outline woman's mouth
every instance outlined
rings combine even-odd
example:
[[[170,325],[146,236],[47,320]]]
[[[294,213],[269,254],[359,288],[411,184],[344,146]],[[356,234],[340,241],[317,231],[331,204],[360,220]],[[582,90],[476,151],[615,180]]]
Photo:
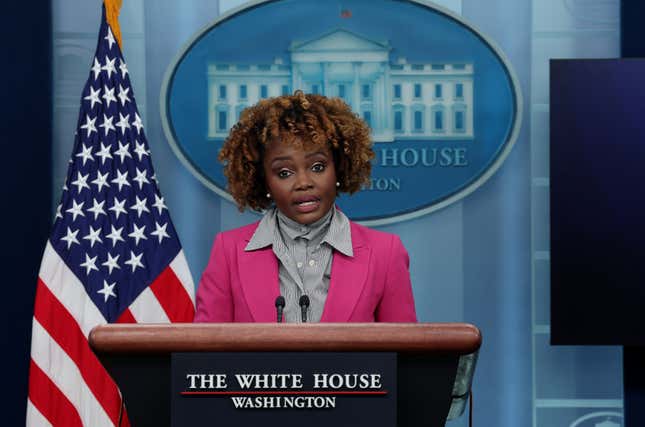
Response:
[[[297,211],[301,213],[308,213],[313,211],[317,209],[320,205],[320,199],[313,197],[309,197],[305,198],[302,198],[295,201],[294,204]]]

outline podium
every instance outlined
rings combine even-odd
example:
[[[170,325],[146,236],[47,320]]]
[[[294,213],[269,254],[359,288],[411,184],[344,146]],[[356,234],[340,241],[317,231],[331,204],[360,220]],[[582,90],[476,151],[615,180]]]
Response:
[[[436,427],[445,425],[446,420],[455,418],[463,414],[471,386],[479,348],[482,340],[480,332],[475,326],[463,323],[334,323],[288,324],[247,323],[227,324],[213,323],[209,324],[110,324],[94,328],[90,335],[90,345],[119,386],[124,398],[132,425],[137,427],[156,426],[170,426],[170,382],[171,354],[176,352],[392,352],[397,354],[397,427],[418,426]]]

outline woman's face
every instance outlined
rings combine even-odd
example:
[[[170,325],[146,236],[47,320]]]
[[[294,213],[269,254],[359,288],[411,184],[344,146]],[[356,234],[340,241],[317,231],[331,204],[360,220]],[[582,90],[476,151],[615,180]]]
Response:
[[[334,204],[336,196],[336,174],[332,154],[330,148],[311,147],[307,148],[303,143],[298,146],[277,141],[271,141],[265,150],[263,163],[266,183],[268,190],[278,209],[289,218],[301,224],[311,224],[324,216]]]

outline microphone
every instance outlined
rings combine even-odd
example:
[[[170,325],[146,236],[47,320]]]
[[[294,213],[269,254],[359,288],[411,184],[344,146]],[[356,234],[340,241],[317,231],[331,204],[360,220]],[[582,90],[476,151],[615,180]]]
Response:
[[[310,301],[308,296],[306,295],[302,295],[299,300],[299,304],[301,308],[302,322],[305,323],[307,322],[307,310],[310,304]]]
[[[276,298],[275,302],[275,306],[277,311],[277,323],[282,323],[283,314],[283,310],[285,306],[285,298],[281,295]]]

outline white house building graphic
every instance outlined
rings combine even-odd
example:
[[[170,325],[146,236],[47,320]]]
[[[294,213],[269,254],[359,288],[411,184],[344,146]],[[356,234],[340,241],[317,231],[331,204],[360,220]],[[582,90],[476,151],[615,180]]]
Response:
[[[299,88],[307,92],[343,98],[370,125],[374,142],[390,142],[396,140],[474,140],[473,117],[473,63],[412,63],[403,58],[391,59],[391,47],[388,42],[371,40],[346,30],[336,29],[316,38],[303,42],[292,42],[289,49],[290,65],[286,65],[281,58],[277,58],[270,64],[237,64],[213,62],[207,64],[208,92],[208,138],[225,138],[242,110],[264,98],[288,94]]]

